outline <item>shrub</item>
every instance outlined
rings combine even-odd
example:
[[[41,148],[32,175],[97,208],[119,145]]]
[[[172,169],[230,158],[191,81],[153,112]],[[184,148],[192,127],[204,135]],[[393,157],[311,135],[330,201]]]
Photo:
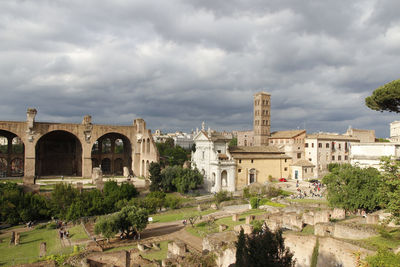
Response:
[[[214,201],[218,204],[224,201],[230,200],[231,198],[228,194],[228,192],[226,191],[221,191],[217,193],[216,193],[214,197]]]
[[[251,195],[249,187],[245,187],[243,190],[243,197],[245,198],[249,198],[253,195]]]
[[[260,220],[253,220],[251,223],[251,225],[253,225],[254,232],[259,232],[263,229],[262,228],[264,221]]]
[[[170,208],[171,209],[176,209],[180,207],[181,202],[181,198],[177,196],[173,195],[167,195],[165,199],[165,206]]]
[[[250,204],[252,209],[257,209],[259,206],[260,199],[257,197],[251,197],[250,200]]]

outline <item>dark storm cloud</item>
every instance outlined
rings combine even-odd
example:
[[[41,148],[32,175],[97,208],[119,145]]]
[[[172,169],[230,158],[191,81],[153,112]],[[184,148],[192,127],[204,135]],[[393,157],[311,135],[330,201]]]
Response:
[[[168,1],[50,1],[4,1],[0,3],[0,115],[0,120],[24,120],[26,107],[36,107],[38,111],[37,119],[43,121],[80,122],[85,114],[92,114],[94,123],[131,124],[135,117],[143,117],[151,129],[190,130],[200,126],[202,121],[219,130],[252,129],[252,97],[256,91],[266,91],[272,94],[272,130],[305,128],[309,131],[345,131],[348,126],[375,129],[379,136],[388,136],[389,122],[399,118],[395,115],[370,111],[364,105],[364,98],[380,85],[399,78],[400,60],[400,20],[396,13],[400,7],[398,1],[332,1],[261,0],[247,1],[172,0]]]

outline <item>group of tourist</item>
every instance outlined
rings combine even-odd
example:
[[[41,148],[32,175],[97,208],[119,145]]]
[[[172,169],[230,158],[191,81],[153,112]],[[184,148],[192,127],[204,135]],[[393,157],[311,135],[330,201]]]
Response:
[[[299,185],[299,181],[296,181],[296,187],[297,193],[291,195],[290,198],[293,199],[301,199],[309,197],[316,198],[314,197],[321,198],[322,198],[323,194],[323,190],[324,186],[321,182],[317,181],[308,184],[309,191],[305,189],[302,190]]]
[[[64,228],[60,228],[59,233],[59,238],[62,239],[68,239],[69,237],[69,232],[68,230],[64,230]]]

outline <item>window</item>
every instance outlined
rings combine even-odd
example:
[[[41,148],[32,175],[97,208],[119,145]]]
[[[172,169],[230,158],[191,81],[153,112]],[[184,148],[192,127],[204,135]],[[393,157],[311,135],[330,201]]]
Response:
[[[348,156],[345,156],[345,160],[348,160]]]
[[[304,172],[307,173],[307,168],[306,169],[305,167]]]
[[[239,159],[239,163],[241,163],[241,159]]]
[[[311,173],[313,173],[313,168],[311,168]]]
[[[341,144],[338,144],[338,149],[341,149]]]
[[[297,153],[297,158],[300,159],[301,157],[301,153]]]
[[[255,160],[251,159],[251,163],[254,163],[254,161]]]
[[[310,157],[309,159],[310,163],[312,160]]]
[[[202,157],[203,161],[205,157],[205,152],[203,150],[202,152]]]
[[[329,143],[326,143],[326,148],[329,148]]]
[[[285,164],[287,161],[287,159],[285,159]]]
[[[288,168],[286,167],[285,166],[284,171],[287,171]]]
[[[221,150],[217,150],[218,153],[221,153]]]
[[[335,142],[332,142],[332,149],[335,149]]]
[[[341,161],[341,155],[339,155],[338,158],[339,161]]]
[[[312,148],[314,148],[314,143],[311,143]]]
[[[333,162],[335,160],[335,156],[333,154],[332,159]]]
[[[238,173],[241,173],[241,169],[238,169]]]
[[[308,143],[305,143],[305,147],[308,148]]]
[[[321,148],[322,148],[322,143],[318,143],[318,147]]]

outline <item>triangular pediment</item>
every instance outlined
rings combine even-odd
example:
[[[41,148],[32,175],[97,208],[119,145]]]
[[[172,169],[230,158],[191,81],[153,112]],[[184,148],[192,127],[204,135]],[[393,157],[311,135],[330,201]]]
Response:
[[[202,131],[200,131],[196,136],[195,134],[194,141],[208,141],[209,139],[207,135]]]

